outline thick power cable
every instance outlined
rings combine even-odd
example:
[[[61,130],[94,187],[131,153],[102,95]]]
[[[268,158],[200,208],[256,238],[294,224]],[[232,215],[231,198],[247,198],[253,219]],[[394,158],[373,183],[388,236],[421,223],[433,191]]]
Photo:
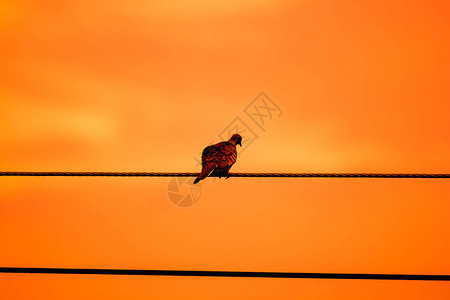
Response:
[[[349,273],[309,273],[287,272],[260,272],[238,271],[203,271],[181,270],[155,270],[133,269],[91,269],[69,268],[28,268],[6,267],[0,267],[0,273],[26,273],[49,274],[70,274],[93,275],[136,275],[159,276],[185,276],[208,277],[230,277],[263,278],[298,278],[321,279],[355,279],[378,280],[406,280],[429,281],[450,281],[450,275],[390,274]]]

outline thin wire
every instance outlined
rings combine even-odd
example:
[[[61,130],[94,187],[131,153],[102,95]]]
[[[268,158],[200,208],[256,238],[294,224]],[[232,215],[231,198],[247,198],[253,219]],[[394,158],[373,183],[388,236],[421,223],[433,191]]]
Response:
[[[446,173],[427,174],[411,173],[230,173],[229,177],[276,177],[291,178],[308,177],[331,178],[450,178],[450,174]],[[198,176],[199,173],[191,172],[59,172],[32,172],[10,171],[0,172],[0,176],[83,176],[106,177],[191,177]]]
[[[67,268],[27,268],[5,267],[0,267],[0,273],[27,273],[50,274],[54,274],[109,275],[137,275],[170,276],[190,276],[213,277],[225,277],[282,278],[305,278],[328,279],[356,279],[379,280],[408,280],[431,281],[450,281],[450,275],[429,275],[407,274],[371,274],[349,273],[308,273],[286,272],[258,272],[236,271],[200,271],[178,270],[153,270],[131,269],[89,269]]]

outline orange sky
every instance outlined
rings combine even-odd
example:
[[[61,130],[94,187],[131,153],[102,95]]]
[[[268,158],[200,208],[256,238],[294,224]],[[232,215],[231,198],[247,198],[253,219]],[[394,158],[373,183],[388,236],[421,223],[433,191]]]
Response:
[[[449,88],[450,53],[449,6],[445,1],[339,1],[139,1],[2,1],[0,5],[0,169],[14,171],[200,171],[195,159],[238,116],[259,137],[241,154],[232,172],[402,172],[449,173],[450,164]],[[446,179],[295,179],[233,178],[216,182],[212,179],[203,180],[201,200],[185,209],[172,204],[167,194],[169,178],[6,178],[0,178],[0,266],[22,267],[124,268],[315,272],[450,274],[449,187]],[[0,274],[2,299],[148,299],[228,299],[233,298],[380,299],[449,299],[450,285],[445,282],[412,282],[270,279],[197,278]],[[260,129],[243,110],[262,90],[283,110]]]

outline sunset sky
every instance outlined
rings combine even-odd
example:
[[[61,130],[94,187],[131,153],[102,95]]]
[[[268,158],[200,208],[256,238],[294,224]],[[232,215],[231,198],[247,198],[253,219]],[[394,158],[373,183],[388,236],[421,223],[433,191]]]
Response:
[[[309,0],[247,1],[229,0],[129,1],[119,0],[27,1],[1,0],[0,5],[0,171],[120,171],[199,172],[198,160],[205,145],[223,140],[237,122],[242,131],[244,148],[231,172],[325,172],[450,173],[450,58],[450,5],[445,1],[351,1]],[[450,188],[448,179],[318,179],[236,178],[202,181],[200,200],[188,207],[178,207],[168,198],[169,178],[1,177],[0,182],[0,267],[43,267],[363,273],[450,274]],[[12,274],[0,274],[1,299],[350,299],[450,299],[449,282],[284,279]],[[265,116],[263,127],[255,123],[262,120],[250,113],[255,104]],[[260,92],[274,110],[266,111],[258,104]],[[183,185],[179,193],[189,193],[189,186]]]

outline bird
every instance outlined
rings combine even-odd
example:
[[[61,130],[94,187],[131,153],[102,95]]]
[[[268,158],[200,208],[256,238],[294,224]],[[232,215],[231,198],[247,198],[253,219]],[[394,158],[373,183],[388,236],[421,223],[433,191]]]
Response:
[[[205,178],[210,174],[216,176],[229,178],[229,171],[232,166],[236,161],[237,157],[236,145],[240,145],[242,148],[242,137],[238,134],[233,134],[229,140],[218,143],[207,147],[203,150],[202,157],[202,168],[201,172],[195,180],[194,184]]]

